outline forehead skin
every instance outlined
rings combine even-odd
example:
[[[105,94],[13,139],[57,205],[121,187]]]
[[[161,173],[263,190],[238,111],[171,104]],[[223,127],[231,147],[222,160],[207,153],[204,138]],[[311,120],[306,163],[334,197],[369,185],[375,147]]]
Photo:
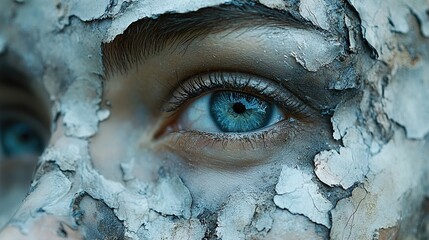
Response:
[[[100,212],[125,226],[125,235],[136,239],[141,230],[153,238],[160,237],[159,230],[163,228],[166,238],[182,239],[186,236],[203,236],[206,226],[220,235],[236,239],[254,234],[262,238],[269,229],[274,236],[282,236],[289,226],[303,226],[318,230],[322,227],[308,220],[312,213],[293,212],[302,209],[286,194],[289,186],[311,191],[318,187],[323,190],[347,188],[351,195],[335,203],[335,208],[330,211],[332,222],[330,238],[340,239],[347,235],[351,239],[368,239],[376,235],[382,237],[406,229],[416,232],[412,223],[419,222],[421,211],[418,207],[427,193],[428,143],[428,121],[417,121],[426,118],[429,111],[427,86],[428,42],[426,38],[425,1],[413,3],[402,1],[375,3],[371,1],[352,1],[348,4],[329,1],[302,1],[298,5],[291,1],[261,1],[267,6],[278,9],[286,9],[312,25],[328,32],[339,31],[348,41],[347,54],[359,55],[357,65],[368,71],[358,73],[364,83],[360,88],[358,97],[340,101],[332,118],[335,139],[341,140],[343,145],[340,149],[322,152],[314,158],[314,175],[301,174],[296,168],[283,167],[273,193],[277,198],[266,200],[271,204],[260,204],[251,193],[240,193],[228,200],[217,214],[200,213],[201,219],[194,218],[189,207],[192,203],[191,193],[179,178],[164,173],[151,193],[140,194],[128,190],[133,185],[146,190],[146,184],[133,180],[128,169],[130,160],[121,165],[122,176],[130,181],[126,184],[117,182],[103,176],[94,168],[89,151],[90,138],[98,134],[100,121],[105,119],[106,105],[101,104],[103,88],[102,42],[110,42],[133,22],[146,17],[153,17],[168,12],[182,13],[220,4],[225,1],[138,1],[131,4],[120,0],[115,6],[108,1],[86,4],[44,0],[36,2],[2,2],[0,9],[0,55],[6,50],[17,52],[23,59],[22,65],[47,88],[52,101],[55,130],[49,149],[42,158],[33,189],[9,226],[0,233],[0,239],[13,239],[14,234],[48,234],[33,232],[35,226],[48,225],[47,229],[63,229],[71,238],[75,229],[83,229],[78,225],[90,221],[84,217],[79,218],[82,208]],[[170,207],[168,214],[159,214],[158,209],[166,210],[162,197],[155,199],[149,196],[161,196],[167,192]],[[83,191],[91,197],[86,203],[78,200]],[[340,83],[331,87],[341,89],[358,86]],[[368,58],[370,51],[379,59]],[[344,14],[338,18],[334,9]],[[311,240],[328,236],[311,236]],[[241,2],[234,1],[235,6],[240,7]],[[362,26],[357,23],[358,16],[362,21]],[[348,78],[338,78],[346,83]],[[359,48],[366,41],[370,44]],[[367,30],[361,35],[361,28]]]

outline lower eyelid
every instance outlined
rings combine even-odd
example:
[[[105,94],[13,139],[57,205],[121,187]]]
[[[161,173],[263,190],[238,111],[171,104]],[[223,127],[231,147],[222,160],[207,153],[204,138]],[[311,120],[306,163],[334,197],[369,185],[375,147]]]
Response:
[[[235,133],[208,133],[195,131],[173,132],[160,139],[162,145],[166,146],[181,155],[189,162],[196,165],[202,165],[219,168],[224,168],[254,166],[267,163],[265,160],[282,148],[290,141],[292,141],[297,134],[305,130],[305,126],[299,122],[291,122],[285,120],[265,129],[250,133],[245,133],[241,134]]]

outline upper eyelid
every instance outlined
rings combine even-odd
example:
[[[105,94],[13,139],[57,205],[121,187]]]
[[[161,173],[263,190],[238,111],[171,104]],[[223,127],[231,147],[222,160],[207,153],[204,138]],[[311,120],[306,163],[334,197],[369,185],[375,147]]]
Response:
[[[168,14],[160,16],[158,19],[143,19],[132,24],[123,34],[118,36],[111,42],[103,45],[103,62],[107,76],[117,71],[121,73],[126,73],[130,66],[142,62],[148,55],[155,54],[168,46],[171,48],[173,46],[186,45],[191,43],[195,40],[214,33],[218,33],[227,30],[233,31],[240,28],[275,27],[284,27],[322,31],[309,23],[298,20],[288,13],[266,7],[260,4],[248,5],[245,4],[240,7],[223,5],[218,7],[205,8],[198,11],[186,14]]]

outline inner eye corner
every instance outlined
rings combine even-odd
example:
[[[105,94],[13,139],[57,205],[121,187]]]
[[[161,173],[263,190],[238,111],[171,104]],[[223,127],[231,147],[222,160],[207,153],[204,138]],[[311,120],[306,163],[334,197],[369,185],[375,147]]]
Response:
[[[51,136],[51,119],[50,103],[47,91],[44,87],[41,81],[36,81],[34,77],[27,73],[23,70],[12,66],[4,62],[0,62],[0,161],[12,159],[32,158],[37,163],[36,159],[44,152]]]
[[[166,112],[163,119],[154,126],[154,130],[151,135],[151,140],[156,141],[160,139],[169,132],[169,131],[171,127],[177,119],[176,118],[180,115],[182,111],[178,111],[174,110],[175,111],[170,111]]]

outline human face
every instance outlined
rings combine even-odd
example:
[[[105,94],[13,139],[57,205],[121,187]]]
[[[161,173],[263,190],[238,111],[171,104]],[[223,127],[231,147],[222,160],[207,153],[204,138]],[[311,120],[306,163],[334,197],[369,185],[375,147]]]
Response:
[[[339,238],[367,239],[377,233],[382,238],[406,226],[405,234],[415,229],[405,223],[420,221],[420,206],[426,193],[427,153],[424,125],[417,131],[391,109],[392,103],[398,103],[398,90],[419,91],[422,100],[428,93],[418,88],[428,83],[424,78],[414,85],[402,83],[402,78],[418,77],[425,71],[418,67],[426,61],[425,40],[414,36],[407,37],[386,36],[407,46],[417,46],[408,39],[418,39],[419,60],[410,67],[407,61],[391,58],[384,46],[367,45],[375,40],[361,33],[358,13],[365,21],[364,6],[356,2],[357,14],[349,4],[320,2],[320,6],[310,1],[270,3],[266,2],[223,5],[202,1],[194,4],[178,2],[171,10],[155,3],[136,3],[129,8],[102,8],[101,12],[94,6],[87,9],[65,3],[41,6],[31,4],[13,5],[17,17],[12,21],[23,30],[7,30],[8,37],[33,32],[36,50],[23,53],[20,41],[10,44],[19,55],[27,56],[27,67],[48,89],[54,114],[55,130],[40,163],[31,192],[0,237],[9,238],[16,235],[80,238],[198,239],[206,238],[237,239],[310,239]],[[29,12],[54,23],[43,27],[27,21]],[[30,59],[41,59],[40,72],[37,67]],[[405,133],[394,121],[408,126]],[[381,80],[387,73],[393,80]],[[380,19],[379,28],[386,27]]]

